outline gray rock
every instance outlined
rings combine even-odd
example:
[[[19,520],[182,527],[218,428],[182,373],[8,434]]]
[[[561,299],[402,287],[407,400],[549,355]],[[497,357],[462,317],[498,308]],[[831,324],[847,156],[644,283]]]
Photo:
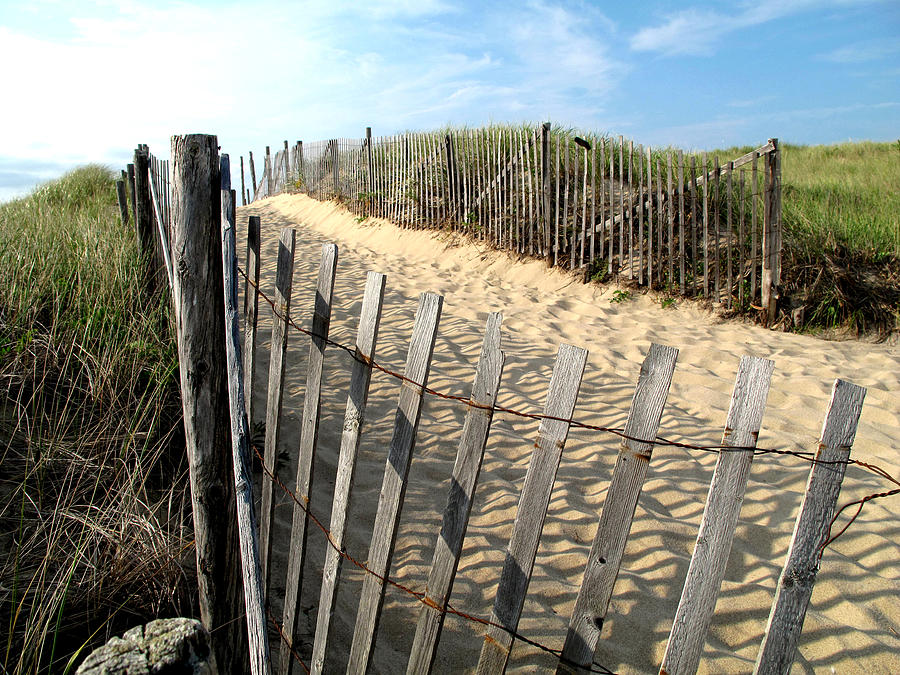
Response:
[[[77,670],[76,675],[216,675],[217,671],[210,647],[210,637],[204,626],[194,618],[156,619],[146,625],[130,629],[121,638],[115,637],[89,655]]]

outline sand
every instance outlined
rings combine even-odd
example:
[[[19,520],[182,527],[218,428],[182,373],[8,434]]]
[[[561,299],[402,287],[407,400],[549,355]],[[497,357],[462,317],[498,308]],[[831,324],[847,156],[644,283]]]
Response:
[[[309,325],[321,244],[332,241],[340,247],[331,335],[344,344],[353,344],[367,270],[385,272],[387,288],[376,360],[402,371],[418,295],[427,290],[444,295],[444,307],[429,383],[438,390],[468,396],[488,311],[502,311],[506,362],[498,404],[540,413],[558,345],[564,341],[590,350],[574,417],[591,424],[623,427],[642,361],[653,341],[681,350],[660,428],[662,437],[709,446],[720,441],[740,356],[751,355],[773,359],[776,365],[758,446],[794,450],[815,450],[834,379],[840,377],[869,388],[852,454],[900,476],[900,349],[894,344],[826,341],[808,336],[779,333],[721,318],[688,301],[664,309],[654,296],[637,292],[627,302],[611,302],[615,286],[585,285],[564,273],[440,233],[404,230],[373,218],[362,223],[338,205],[284,194],[238,210],[241,231],[249,213],[263,217],[262,289],[271,296],[278,234],[284,226],[297,228],[293,315],[303,325]],[[620,673],[658,671],[694,544],[715,460],[714,455],[658,446],[654,451],[595,660]],[[900,496],[868,504],[852,528],[826,550],[792,672],[900,672]],[[700,673],[738,673],[752,670],[810,467],[794,457],[756,456],[721,592],[700,665]],[[528,638],[561,649],[619,444],[617,437],[573,428],[563,453],[519,629]],[[488,619],[538,423],[497,413],[494,418],[451,605]],[[424,591],[465,409],[461,404],[426,397],[391,574],[402,584]],[[374,374],[346,544],[349,554],[365,561],[399,386],[394,379]],[[323,402],[311,508],[327,522],[349,378],[349,356],[332,349],[326,353]],[[389,587],[371,671],[404,672],[420,603]],[[290,457],[280,472],[293,485],[308,341],[295,332],[290,337],[281,446]],[[483,639],[480,626],[448,616],[438,649],[436,673],[474,670]],[[361,584],[360,572],[345,564],[327,670],[340,673],[345,668]],[[321,532],[312,530],[301,605],[302,655],[310,655],[325,542]],[[292,507],[283,498],[277,511],[273,603],[280,613]],[[838,504],[886,489],[885,481],[850,466]],[[552,670],[553,658],[517,640],[509,662],[510,671]],[[270,312],[262,306],[259,362],[253,398],[259,410],[265,403]]]

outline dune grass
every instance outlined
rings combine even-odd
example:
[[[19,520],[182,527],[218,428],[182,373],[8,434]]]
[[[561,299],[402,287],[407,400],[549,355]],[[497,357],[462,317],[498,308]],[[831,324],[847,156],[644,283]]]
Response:
[[[190,613],[192,600],[189,499],[181,440],[176,354],[166,299],[143,297],[139,276],[140,268],[133,229],[120,224],[112,175],[104,167],[88,166],[41,187],[26,198],[0,205],[0,436],[0,630],[0,671],[11,673],[73,672],[78,660],[111,635],[150,617]]]
[[[808,329],[843,327],[857,333],[877,333],[884,336],[900,328],[900,145],[900,141],[892,143],[864,142],[814,146],[784,145],[782,162],[783,190],[784,262],[783,293],[787,300],[806,307],[805,323]]]
[[[900,258],[900,140],[892,143],[859,142],[811,146],[782,144],[783,221],[788,245],[819,250],[841,246],[860,252],[865,251],[876,257],[888,255]],[[753,149],[748,146],[715,151],[720,157],[738,156]]]

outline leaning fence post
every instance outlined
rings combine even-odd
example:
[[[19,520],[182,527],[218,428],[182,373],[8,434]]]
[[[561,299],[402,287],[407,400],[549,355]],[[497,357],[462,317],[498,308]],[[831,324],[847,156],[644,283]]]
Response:
[[[781,192],[780,151],[777,139],[768,139],[775,149],[765,155],[765,188],[762,267],[761,297],[764,314],[764,325],[769,326],[776,318],[776,311],[781,272]]]
[[[337,139],[332,139],[331,144],[332,163],[333,183],[333,193],[334,197],[338,197],[341,194],[339,181],[340,179],[339,156],[339,144]]]
[[[678,352],[675,348],[652,344],[642,366],[626,424],[623,438],[587,562],[582,582],[571,617],[557,673],[577,672],[590,667],[597,647],[641,491],[647,474],[656,436],[672,379]]]
[[[261,222],[259,216],[249,216],[248,221],[247,246],[246,279],[244,297],[245,336],[244,343],[243,362],[245,371],[244,386],[247,419],[252,431],[254,423],[252,397],[253,399],[253,377],[255,372],[256,360],[259,284],[260,262]]]
[[[134,211],[135,207],[135,178],[134,163],[127,164],[127,180],[133,220],[135,220],[135,231],[137,234],[136,215]]]
[[[544,410],[545,418],[541,422],[519,501],[513,529],[495,596],[490,625],[486,631],[476,672],[483,675],[505,672],[513,642],[513,636],[517,631],[554,482],[567,437],[587,358],[587,350],[562,343],[559,348],[550,383]]]
[[[375,179],[373,169],[373,158],[372,135],[372,131],[371,127],[366,127],[367,170],[368,176],[368,189],[367,210],[366,215],[374,215],[371,206],[373,202],[375,190]]]
[[[243,661],[247,653],[245,628],[240,618],[243,613],[237,538],[233,475],[231,466],[226,371],[220,228],[220,174],[216,135],[172,136],[171,152],[173,171],[172,215],[174,232],[174,299],[186,448],[189,461],[201,619],[213,636],[213,649],[221,673],[244,672]]]
[[[407,669],[407,674],[431,672],[451,590],[457,569],[490,428],[505,357],[500,348],[502,314],[492,312],[488,318],[481,354],[478,363],[470,400],[480,407],[470,406],[467,412],[454,465],[447,502],[443,514],[441,528],[432,559],[423,607],[421,607]]]
[[[250,467],[248,418],[245,412],[237,294],[238,290],[235,224],[235,193],[230,188],[230,168],[228,154],[221,157],[221,223],[223,275],[224,279],[225,345],[227,364],[227,380],[236,512],[240,547],[241,566],[249,644],[250,668],[253,675],[268,675],[271,671],[264,594],[261,577],[256,517],[254,507]]]
[[[389,446],[369,552],[368,572],[364,577],[348,661],[347,672],[366,673],[373,651],[384,598],[386,578],[388,577],[399,524],[400,511],[408,482],[410,464],[415,446],[418,426],[443,302],[443,297],[430,293],[424,293],[420,296],[404,373],[405,380],[400,390],[392,438]]]
[[[820,562],[823,547],[827,538],[857,427],[866,392],[865,388],[838,379],[834,383],[830,405],[824,422],[820,442],[808,480],[805,497],[798,516],[786,562],[781,574],[754,673],[787,673],[791,669]]]
[[[245,206],[247,204],[246,195],[245,180],[244,159],[241,155],[240,160],[241,188],[241,196],[242,206]]]
[[[267,197],[274,194],[272,174],[272,163],[270,146],[266,146],[266,149],[264,161],[264,170],[266,185],[266,191],[263,195]]]
[[[745,356],[741,360],[728,413],[720,452],[711,482],[693,553],[659,673],[670,675],[688,675],[696,672],[725,572],[753,458],[774,365],[771,360]]]
[[[149,153],[141,144],[134,152],[134,191],[135,222],[138,238],[139,250],[144,270],[144,285],[147,295],[152,294],[159,286],[159,262],[154,239],[153,226],[153,217],[149,182],[150,178],[149,165]]]
[[[550,166],[550,133],[551,125],[549,121],[542,124],[541,133],[542,208],[542,224],[544,235],[544,253],[548,267],[552,266],[553,260],[550,245],[550,193],[551,189]]]
[[[128,224],[129,220],[128,207],[124,180],[116,180],[116,189],[118,204],[119,205],[121,221],[123,226]]]
[[[251,187],[248,202],[249,203],[255,200],[256,194],[258,187],[256,179],[255,166],[252,151],[249,151],[249,166],[251,177]]]

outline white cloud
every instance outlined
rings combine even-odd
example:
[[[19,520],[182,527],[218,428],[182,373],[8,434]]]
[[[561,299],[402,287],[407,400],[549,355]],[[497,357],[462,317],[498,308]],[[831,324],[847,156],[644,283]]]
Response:
[[[851,44],[831,51],[823,55],[822,59],[831,62],[845,64],[855,64],[884,59],[894,55],[900,53],[900,43],[896,40],[875,40],[866,42]]]
[[[745,1],[731,5],[723,4],[725,11],[720,11],[690,7],[666,16],[662,24],[643,28],[633,35],[629,46],[635,51],[656,51],[668,54],[707,55],[713,53],[720,40],[725,36],[735,31],[761,25],[773,20],[810,9],[818,9],[827,4],[864,4],[872,0],[757,0],[749,2]]]

